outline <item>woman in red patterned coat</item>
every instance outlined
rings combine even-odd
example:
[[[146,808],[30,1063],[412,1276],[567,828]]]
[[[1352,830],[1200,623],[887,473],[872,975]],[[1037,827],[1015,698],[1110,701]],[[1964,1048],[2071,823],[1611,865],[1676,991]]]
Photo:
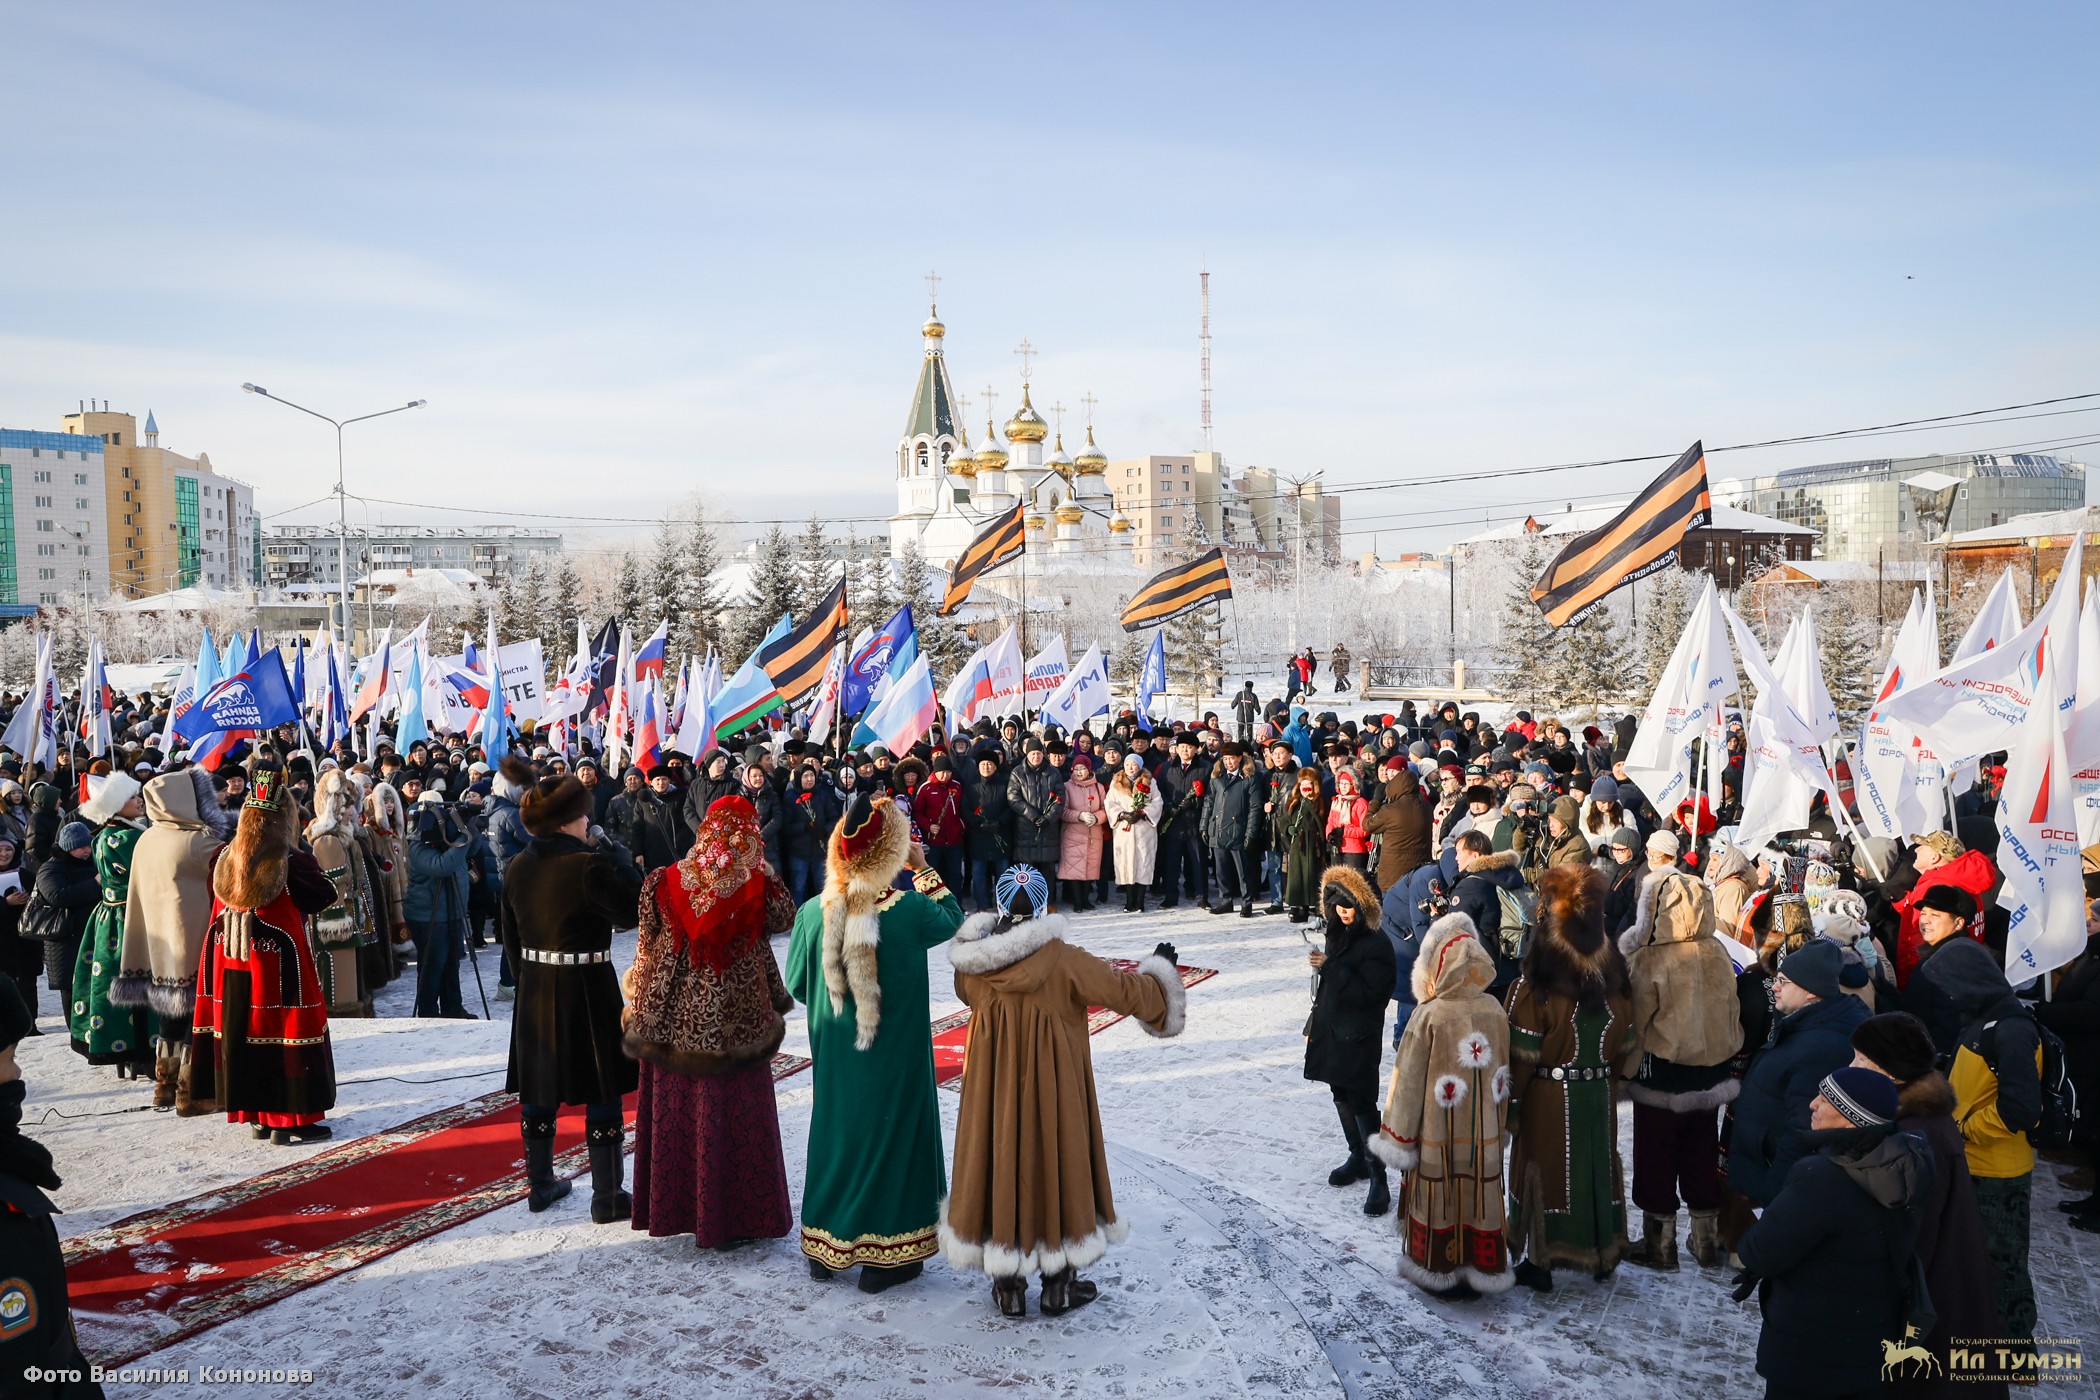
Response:
[[[320,1122],[334,1103],[336,1087],[326,1004],[307,932],[307,919],[335,903],[336,890],[313,856],[299,849],[300,813],[280,768],[262,768],[256,771],[232,841],[217,852],[212,869],[213,923],[200,960],[192,1038],[193,1098],[222,1103],[230,1121],[249,1123],[255,1134],[287,1147],[327,1139],[332,1131]]]
[[[628,975],[623,1049],[640,1063],[632,1226],[657,1237],[691,1233],[700,1248],[726,1249],[751,1240],[786,1236],[793,1226],[770,1063],[784,1036],[783,1013],[793,1006],[766,938],[791,929],[797,909],[778,875],[765,863],[763,838],[753,804],[739,795],[717,798],[707,810],[691,851],[682,860],[651,873],[643,883],[636,959]]]

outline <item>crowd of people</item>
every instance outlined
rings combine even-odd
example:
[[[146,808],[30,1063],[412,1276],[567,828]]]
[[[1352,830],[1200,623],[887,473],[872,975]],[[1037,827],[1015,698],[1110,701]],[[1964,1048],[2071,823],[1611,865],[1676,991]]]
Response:
[[[45,979],[80,1055],[151,1084],[154,1107],[226,1117],[288,1148],[325,1139],[335,1091],[329,1018],[372,1015],[377,990],[414,967],[416,1015],[469,1018],[461,974],[494,939],[495,998],[516,1000],[507,1087],[518,1095],[532,1211],[570,1193],[552,1166],[558,1108],[585,1107],[594,1219],[725,1248],[793,1230],[769,1065],[796,1002],[806,1007],[817,1084],[800,1228],[813,1277],[858,1267],[870,1292],[908,1280],[933,1253],[989,1274],[1000,1311],[1018,1316],[1033,1274],[1050,1313],[1094,1296],[1077,1272],[1118,1237],[1080,1009],[1110,1005],[1169,1035],[1184,1016],[1172,946],[1122,974],[1065,939],[1072,915],[1191,907],[1242,919],[1281,916],[1317,940],[1303,1073],[1330,1088],[1347,1154],[1330,1184],[1368,1183],[1366,1214],[1397,1213],[1401,1275],[1449,1300],[1553,1283],[1555,1271],[1679,1270],[1682,1246],[1699,1269],[1728,1269],[1765,1310],[1758,1365],[1775,1394],[1843,1395],[1880,1385],[1884,1341],[1992,1337],[2020,1349],[2037,1322],[2027,1258],[2036,1142],[2090,1146],[2098,1114],[2065,1123],[2066,1088],[2100,1090],[2100,945],[2053,979],[2048,999],[2007,981],[1990,816],[2002,770],[1986,766],[1947,830],[1906,842],[1848,841],[1821,799],[1808,828],[1752,852],[1731,842],[1743,759],[1740,726],[1714,761],[1721,795],[1658,813],[1624,769],[1633,721],[1580,730],[1521,711],[1499,726],[1449,704],[1352,719],[1257,695],[1250,681],[1225,711],[1157,728],[1131,712],[1066,734],[1015,718],[929,733],[907,753],[813,742],[799,729],[642,768],[520,743],[493,767],[462,737],[316,753],[292,726],[252,737],[211,773],[160,747],[167,716],[151,696],[118,702],[110,753],[63,752],[49,772],[0,753],[0,948],[25,1008]],[[951,1185],[933,1095],[925,955],[950,940],[959,994],[976,1012]],[[621,1099],[639,1090],[634,1192],[625,1189]],[[640,929],[624,986],[609,951],[615,931]],[[2065,1205],[2070,1227],[2100,1231],[2100,1195]],[[1631,1188],[1618,1147],[1620,1103],[1631,1103]],[[767,939],[791,936],[783,970]]]

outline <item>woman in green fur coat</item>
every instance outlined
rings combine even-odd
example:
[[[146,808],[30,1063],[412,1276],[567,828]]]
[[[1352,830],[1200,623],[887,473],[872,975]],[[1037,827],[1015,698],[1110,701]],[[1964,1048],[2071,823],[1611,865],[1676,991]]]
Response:
[[[1278,830],[1278,847],[1284,866],[1283,900],[1292,923],[1306,922],[1310,908],[1319,902],[1320,883],[1329,861],[1325,830],[1327,813],[1317,769],[1310,767],[1300,768],[1286,801]]]
[[[81,820],[99,825],[91,850],[101,888],[101,901],[91,912],[75,963],[69,1019],[72,1047],[94,1065],[118,1065],[121,1077],[151,1077],[157,1017],[146,1007],[117,1005],[109,995],[120,974],[133,848],[144,830],[141,785],[127,774],[113,773],[102,780],[78,810]]]

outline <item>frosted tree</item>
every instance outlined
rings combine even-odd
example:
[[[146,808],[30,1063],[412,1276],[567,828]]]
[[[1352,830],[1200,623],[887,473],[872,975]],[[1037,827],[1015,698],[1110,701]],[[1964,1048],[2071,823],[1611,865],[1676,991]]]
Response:
[[[814,611],[837,581],[840,567],[836,561],[821,516],[813,513],[796,543],[796,564],[799,588],[796,616],[800,618]]]
[[[1562,703],[1586,707],[1591,718],[1596,717],[1602,704],[1628,688],[1629,651],[1615,615],[1609,605],[1601,604],[1562,630],[1562,644],[1556,690]]]
[[[898,586],[902,595],[897,604],[911,603],[920,652],[927,657],[937,685],[949,678],[969,656],[971,648],[967,635],[950,619],[937,614],[940,598],[935,592],[938,581],[933,570],[920,552],[917,539],[906,542],[904,553],[898,561]]]
[[[1833,585],[1819,589],[1811,605],[1819,635],[1823,681],[1838,711],[1841,722],[1848,728],[1858,724],[1872,703],[1885,652],[1870,597],[1861,597],[1857,587]]]
[[[733,635],[732,651],[738,664],[751,653],[783,614],[796,615],[801,592],[790,540],[778,524],[770,526],[759,542],[751,577],[751,595]],[[733,663],[725,658],[725,668]]]
[[[895,563],[888,554],[877,551],[860,566],[852,602],[857,627],[863,623],[872,626],[881,626],[901,603],[897,592]]]
[[[653,619],[644,623],[643,618],[649,611],[649,600],[642,567],[636,550],[630,546],[621,549],[616,560],[611,585],[611,599],[613,610],[624,632],[638,636],[646,635],[646,630],[653,626]]]
[[[645,587],[647,594],[646,617],[636,620],[637,637],[646,636],[659,620],[668,622],[666,648],[666,673],[674,676],[686,653],[682,622],[690,589],[687,555],[683,546],[682,531],[672,518],[666,517],[659,525],[654,537],[646,567]]]
[[[686,593],[683,614],[674,616],[673,627],[681,630],[690,656],[703,659],[710,646],[721,652],[724,639],[721,589],[714,576],[722,565],[718,534],[703,505],[696,501],[692,514],[685,524],[683,534],[686,570]]]
[[[1691,611],[1708,576],[1703,573],[1688,571],[1673,566],[1665,568],[1632,586],[1637,590],[1637,626],[1631,667],[1643,691],[1653,691],[1690,619]]]
[[[571,558],[564,552],[559,556],[551,582],[547,610],[551,615],[551,626],[556,634],[547,638],[558,654],[566,656],[576,622],[583,612],[583,582]]]
[[[1546,619],[1530,592],[1533,585],[1550,560],[1542,535],[1534,533],[1527,535],[1515,557],[1515,566],[1508,583],[1503,609],[1502,637],[1498,657],[1503,669],[1495,688],[1517,705],[1537,708],[1557,700],[1564,673],[1565,636]]]

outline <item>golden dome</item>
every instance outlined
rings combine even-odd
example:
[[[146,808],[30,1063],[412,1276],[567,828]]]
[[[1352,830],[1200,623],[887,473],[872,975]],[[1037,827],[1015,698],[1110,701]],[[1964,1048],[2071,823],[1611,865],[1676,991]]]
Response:
[[[1025,516],[1024,525],[1027,530],[1039,532],[1044,529],[1046,522],[1045,518],[1039,511]]]
[[[922,326],[922,333],[928,340],[939,340],[945,336],[945,325],[936,317],[930,317]]]
[[[974,478],[978,468],[977,460],[966,444],[949,462],[947,469],[950,474],[964,478]]]
[[[1087,442],[1085,448],[1072,459],[1075,470],[1078,474],[1105,475],[1107,459],[1094,442],[1092,431],[1090,425],[1087,431]]]
[[[988,419],[986,444],[975,452],[976,470],[985,472],[1003,471],[1010,462],[1009,454],[1001,447]]]
[[[1079,507],[1068,502],[1056,508],[1055,515],[1060,524],[1080,524],[1084,517],[1084,511]]]
[[[1029,386],[1024,382],[1022,405],[1004,425],[1005,438],[1010,442],[1041,442],[1049,435],[1049,425],[1033,408],[1029,398]]]
[[[1071,458],[1066,455],[1062,446],[1060,433],[1057,438],[1053,453],[1045,463],[1046,468],[1053,470],[1068,481],[1072,479],[1074,472],[1074,464]]]
[[[1118,510],[1111,518],[1108,525],[1109,531],[1114,534],[1123,534],[1129,532],[1132,528],[1132,522]]]

